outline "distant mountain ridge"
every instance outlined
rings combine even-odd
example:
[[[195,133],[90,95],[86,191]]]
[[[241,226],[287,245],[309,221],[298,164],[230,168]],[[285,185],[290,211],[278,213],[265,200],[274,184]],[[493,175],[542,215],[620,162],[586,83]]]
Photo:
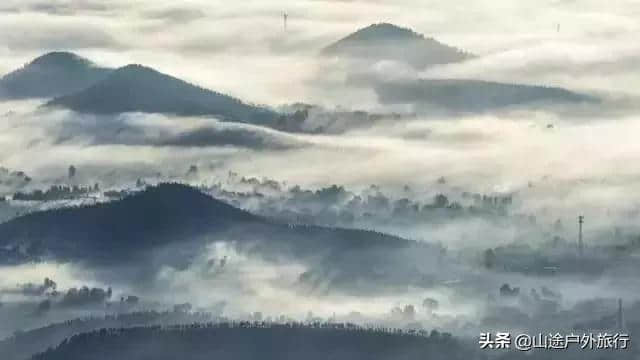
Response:
[[[59,106],[80,112],[102,114],[113,114],[127,112],[165,113],[186,116],[200,116],[207,115],[220,117],[224,120],[261,124],[272,124],[281,116],[277,112],[263,107],[247,104],[233,97],[199,87],[182,80],[141,65],[128,65],[114,71],[104,79],[81,91],[54,99],[46,105],[51,106]]]
[[[50,52],[35,59],[23,67],[0,78],[0,99],[50,98],[64,95],[81,90],[103,79],[111,73],[114,69],[100,67],[89,60],[69,52]]]
[[[116,114],[126,112],[138,112],[172,114],[184,116],[215,116],[222,120],[241,122],[278,128],[287,121],[287,117],[267,107],[249,104],[231,96],[203,88],[145,66],[136,64],[129,65],[116,69],[101,67],[89,60],[70,52],[50,52],[35,59],[24,66],[0,78],[0,99],[11,100],[38,98],[48,98],[47,106],[58,106],[80,112],[98,114]]]
[[[117,69],[101,68],[87,59],[68,52],[51,52],[35,59],[23,68],[15,71],[0,79],[0,99],[15,99],[39,97],[52,98],[45,106],[64,108],[83,113],[100,114],[115,114],[134,112],[216,117],[222,120],[263,126],[290,132],[308,132],[308,110],[281,113],[268,107],[250,104],[233,97],[200,87],[142,65],[128,65]],[[564,103],[595,102],[599,100],[594,97],[559,88],[523,85],[464,79],[420,80],[401,82],[381,83],[365,77],[362,83],[374,89],[382,104],[412,104],[422,106],[436,106],[457,111],[481,111],[539,102]],[[415,66],[423,66],[426,59],[429,64],[462,61],[473,56],[425,37],[411,30],[390,24],[383,23],[369,26],[326,48],[322,53],[332,56],[356,56],[371,61],[386,59],[409,62],[416,60]],[[212,142],[211,134],[195,134],[189,138],[176,141],[206,145]],[[255,139],[239,140],[253,146]]]
[[[388,104],[411,104],[421,106],[432,106],[460,112],[470,112],[483,111],[538,103],[559,104],[598,103],[599,99],[595,97],[560,88],[554,87],[515,84],[476,80],[458,79],[423,79],[414,81],[381,83],[376,86],[376,92],[381,103]]]
[[[371,61],[392,60],[407,63],[419,69],[432,65],[452,63],[463,61],[473,57],[473,55],[439,42],[432,38],[428,38],[409,29],[386,23],[379,23],[363,28],[332,44],[323,49],[322,54],[333,56],[357,58]]]

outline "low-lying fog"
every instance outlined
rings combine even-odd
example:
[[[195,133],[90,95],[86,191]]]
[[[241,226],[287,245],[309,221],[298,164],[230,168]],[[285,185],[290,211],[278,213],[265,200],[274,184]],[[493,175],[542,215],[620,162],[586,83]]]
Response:
[[[127,282],[126,269],[112,270],[123,274],[106,276],[101,271],[72,264],[23,265],[3,268],[0,283],[4,314],[13,313],[2,333],[45,325],[50,321],[105,312],[102,307],[61,307],[45,314],[36,312],[41,296],[15,297],[25,283],[40,284],[46,276],[56,281],[62,293],[73,287],[113,288],[112,302],[133,295],[141,297],[140,308],[165,308],[187,302],[200,309],[227,316],[245,318],[256,312],[275,318],[282,315],[298,319],[308,318],[310,312],[323,318],[401,325],[411,323],[474,334],[479,324],[517,328],[520,314],[494,320],[500,306],[512,306],[534,317],[546,304],[573,314],[559,320],[540,319],[527,326],[567,328],[583,321],[595,321],[615,310],[615,298],[623,297],[632,301],[640,284],[629,275],[630,261],[619,264],[613,259],[600,261],[595,247],[618,245],[635,236],[638,199],[634,195],[639,173],[632,161],[640,151],[634,136],[640,126],[640,120],[632,114],[611,118],[564,117],[542,110],[505,111],[494,115],[419,117],[385,120],[332,135],[291,134],[247,125],[236,125],[205,118],[178,118],[160,115],[133,114],[96,116],[38,108],[38,103],[3,103],[0,133],[1,163],[11,170],[3,182],[4,195],[66,183],[88,185],[99,184],[102,190],[131,188],[139,178],[148,183],[179,180],[203,187],[208,193],[255,212],[287,220],[284,210],[324,209],[345,210],[351,198],[375,196],[381,195],[394,204],[404,198],[423,207],[432,203],[436,194],[444,194],[464,207],[478,203],[464,193],[511,198],[506,207],[459,217],[424,210],[418,218],[369,207],[369,219],[356,209],[354,221],[344,223],[310,210],[321,225],[375,229],[449,248],[444,260],[451,264],[439,270],[442,281],[425,288],[408,287],[403,293],[358,294],[331,288],[309,291],[300,281],[308,266],[302,263],[273,263],[237,252],[225,242],[214,243],[186,269],[161,268],[151,285]],[[578,213],[586,216],[585,240],[592,253],[596,273],[583,276],[568,274],[550,276],[517,271],[494,272],[483,267],[485,249],[527,243],[535,249],[516,256],[574,254]],[[315,191],[333,185],[344,186],[347,198],[323,206],[321,195],[304,203],[292,188]],[[30,209],[69,205],[10,201],[3,203],[4,220]],[[587,299],[605,307],[594,319],[579,312]],[[180,135],[194,131],[206,133],[198,144],[176,142]],[[504,297],[499,290],[504,283],[520,288],[520,297]],[[10,181],[18,169],[32,179],[28,182]],[[217,134],[238,132],[237,140],[226,143],[230,137]],[[72,181],[67,177],[70,164],[77,169]],[[561,240],[559,247],[549,247],[554,235]],[[430,308],[424,299],[436,300],[437,308]],[[256,191],[267,197],[251,198]],[[274,203],[283,213],[272,212]],[[538,295],[544,287],[547,296]]]
[[[640,128],[640,119],[634,114],[583,119],[546,112],[525,110],[482,115],[423,117],[384,119],[362,128],[348,129],[341,135],[311,135],[286,133],[255,126],[220,122],[212,118],[178,118],[164,115],[134,114],[99,116],[37,108],[37,103],[2,103],[3,120],[0,124],[0,162],[9,170],[23,171],[34,180],[28,186],[36,188],[65,181],[70,164],[79,169],[77,181],[82,184],[103,183],[111,187],[125,186],[139,178],[149,178],[160,174],[160,178],[184,177],[192,164],[198,166],[198,175],[191,179],[194,184],[213,183],[231,171],[243,176],[274,179],[288,184],[316,188],[335,184],[354,189],[363,189],[373,184],[386,188],[399,189],[406,185],[419,192],[431,195],[441,187],[485,194],[517,194],[521,211],[547,214],[551,217],[576,216],[579,212],[589,216],[590,224],[612,223],[611,216],[637,209],[633,190],[639,179],[640,171],[631,165],[640,148],[634,136]],[[6,189],[4,195],[10,194],[12,189]]]

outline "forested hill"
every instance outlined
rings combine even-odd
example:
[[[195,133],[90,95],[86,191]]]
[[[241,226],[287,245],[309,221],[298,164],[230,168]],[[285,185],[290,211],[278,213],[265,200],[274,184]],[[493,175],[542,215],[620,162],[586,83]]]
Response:
[[[0,341],[0,360],[25,360],[36,354],[58,345],[64,340],[74,335],[97,330],[103,328],[121,328],[141,326],[149,326],[187,324],[212,321],[212,315],[205,313],[196,313],[177,311],[165,312],[147,311],[97,317],[76,319],[58,323],[51,324],[47,326],[27,331],[20,331],[8,338]]]
[[[380,331],[364,329],[349,325],[311,325],[297,324],[267,325],[247,324],[223,324],[165,328],[156,327],[102,330],[75,336],[56,348],[35,356],[31,360],[110,360],[114,359],[129,360],[212,360],[279,360],[283,359],[300,360],[387,360],[471,360],[484,358],[448,334],[433,333],[429,336],[391,331]]]
[[[190,186],[179,184],[160,184],[118,201],[79,207],[48,210],[25,215],[0,225],[0,260],[12,262],[38,261],[43,258],[74,261],[79,260],[102,263],[127,262],[149,254],[153,250],[171,246],[186,252],[194,239],[202,238],[202,242],[223,241],[233,241],[263,255],[274,254],[299,258],[335,254],[343,254],[348,251],[363,251],[404,249],[416,243],[384,234],[369,231],[327,228],[312,226],[293,226],[272,221],[254,215],[213,198]],[[169,258],[175,262],[182,252],[171,252]]]
[[[188,116],[216,116],[225,120],[267,125],[273,125],[280,117],[278,113],[267,108],[248,104],[230,96],[196,86],[184,81],[141,65],[128,65],[116,70],[103,80],[84,90],[52,100],[48,105],[63,107],[80,112],[103,114],[111,114],[127,112],[161,113]]]
[[[363,28],[328,46],[322,51],[323,55],[361,59],[369,61],[392,60],[407,63],[416,68],[421,69],[431,65],[453,63],[463,61],[473,57],[473,55],[442,43],[432,38],[428,38],[409,29],[386,23],[379,23]]]
[[[79,91],[103,79],[111,73],[112,69],[100,67],[84,58],[69,52],[51,52],[39,57],[22,67],[0,78],[0,99],[48,98],[60,96]]]
[[[61,260],[75,260],[82,259],[106,262],[122,260],[153,248],[182,240],[216,230],[220,231],[234,224],[262,221],[258,217],[213,198],[189,186],[171,183],[150,187],[143,191],[117,201],[77,207],[54,209],[28,214],[0,225],[0,248],[21,246],[30,257],[48,255]]]

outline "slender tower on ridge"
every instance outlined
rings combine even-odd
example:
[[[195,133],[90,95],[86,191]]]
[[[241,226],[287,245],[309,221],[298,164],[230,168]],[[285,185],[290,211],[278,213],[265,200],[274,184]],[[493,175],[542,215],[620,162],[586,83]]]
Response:
[[[583,230],[584,216],[580,215],[578,218],[579,229],[578,240],[578,247],[579,255],[582,256],[583,254],[584,249],[583,238]]]
[[[616,317],[616,322],[617,330],[619,330],[623,331],[625,328],[624,318],[623,313],[623,305],[622,300],[620,297],[618,300],[618,309]]]

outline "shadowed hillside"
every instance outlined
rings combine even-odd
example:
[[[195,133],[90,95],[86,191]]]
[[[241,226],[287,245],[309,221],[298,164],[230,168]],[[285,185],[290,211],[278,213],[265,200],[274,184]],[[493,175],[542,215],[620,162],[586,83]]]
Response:
[[[235,98],[202,88],[198,87],[176,78],[141,65],[128,65],[115,71],[102,81],[82,91],[66,96],[60,97],[51,101],[48,105],[65,107],[80,112],[105,114],[136,112],[175,114],[185,116],[202,116],[206,115],[220,117],[225,120],[261,124],[269,124],[275,121],[280,115],[275,112],[265,108],[246,104]]]
[[[296,261],[307,265],[308,271],[300,275],[299,282],[310,291],[324,291],[330,286],[352,292],[368,292],[377,289],[402,289],[412,285],[421,286],[426,281],[434,281],[420,270],[424,265],[429,267],[437,261],[439,251],[430,245],[372,231],[303,225],[289,225],[250,214],[213,198],[189,186],[177,184],[162,184],[118,201],[74,208],[55,209],[22,216],[0,225],[0,263],[16,264],[34,261],[69,261],[101,266],[129,265],[137,268],[135,275],[142,279],[152,275],[162,266],[184,269],[212,242],[225,242],[233,245],[236,250],[269,261]]]
[[[342,258],[346,265],[353,262],[348,257],[349,252],[368,252],[407,249],[418,244],[400,238],[369,231],[327,228],[314,226],[292,226],[275,222],[256,216],[215,199],[189,186],[178,184],[162,184],[118,201],[74,208],[63,208],[29,214],[0,225],[0,254],[5,262],[21,262],[51,258],[61,260],[80,260],[102,263],[127,262],[168,245],[179,245],[182,250],[189,249],[190,240],[207,237],[208,240],[233,240],[240,246],[263,256],[304,258],[322,256],[326,259]],[[175,262],[180,254],[172,251],[171,256]]]
[[[23,247],[22,253],[30,258],[49,257],[60,259],[84,259],[105,262],[124,260],[147,250],[215,230],[219,231],[234,224],[258,221],[257,217],[212,198],[191,187],[177,184],[163,184],[118,201],[80,207],[56,209],[29,214],[0,225],[0,247],[13,246]]]
[[[146,311],[101,317],[77,319],[48,325],[48,326],[27,331],[16,332],[14,336],[0,341],[0,352],[2,360],[25,360],[36,354],[56,346],[66,339],[74,335],[104,328],[121,328],[141,326],[189,324],[196,322],[207,322],[212,320],[212,315],[204,313],[192,313],[175,311],[167,312]]]
[[[112,69],[98,67],[89,60],[68,52],[52,52],[37,58],[22,68],[8,74],[0,79],[0,99],[48,98],[60,96],[82,90],[103,79],[111,73]]]
[[[470,111],[482,111],[534,103],[552,103],[557,104],[568,103],[597,102],[596,98],[560,88],[511,84],[472,80],[450,80],[421,80],[405,83],[385,83],[377,86],[376,91],[381,102],[388,104],[401,104],[428,105],[461,112]]]
[[[352,34],[327,47],[323,51],[323,55],[363,59],[371,61],[388,60],[393,60],[407,63],[416,68],[420,69],[431,65],[461,62],[473,56],[460,50],[441,43],[431,38],[427,38],[409,29],[386,23],[371,25]]]
[[[60,360],[64,359],[103,360],[112,359],[133,360],[152,359],[156,360],[173,359],[193,360],[216,359],[250,360],[303,359],[366,360],[389,359],[397,360],[422,359],[436,360],[483,359],[448,334],[433,333],[429,336],[391,331],[378,331],[359,328],[349,324],[321,324],[315,325],[293,324],[274,325],[266,324],[239,323],[232,324],[197,325],[164,329],[159,327],[104,330],[74,336],[56,348],[35,356],[32,360]]]

